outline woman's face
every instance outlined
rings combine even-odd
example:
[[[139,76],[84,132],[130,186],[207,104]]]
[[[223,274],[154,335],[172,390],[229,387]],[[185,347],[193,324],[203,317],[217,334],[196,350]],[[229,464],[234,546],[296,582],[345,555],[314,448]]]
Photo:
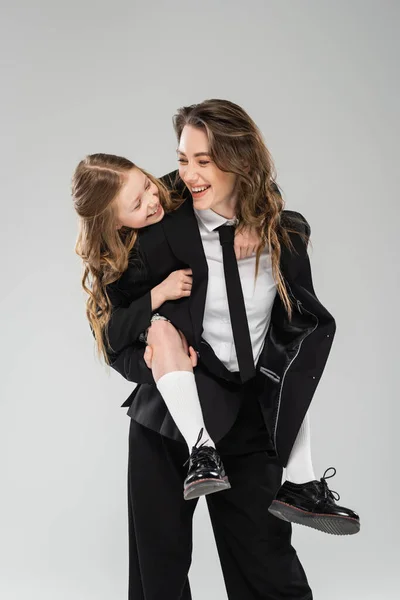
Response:
[[[220,170],[212,160],[209,154],[209,144],[207,136],[203,129],[187,125],[183,128],[178,149],[179,175],[191,192],[194,206],[197,210],[211,209],[215,212],[227,218],[231,218],[235,216],[236,197],[234,195],[234,191],[237,175]]]
[[[131,228],[139,229],[159,222],[164,217],[164,211],[159,199],[159,193],[157,187],[139,168],[135,167],[126,173],[124,184],[114,201],[116,206],[118,227],[125,226]]]

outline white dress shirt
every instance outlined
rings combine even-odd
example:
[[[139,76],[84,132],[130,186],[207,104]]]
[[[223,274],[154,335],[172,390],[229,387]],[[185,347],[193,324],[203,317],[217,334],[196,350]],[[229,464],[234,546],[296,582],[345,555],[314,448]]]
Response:
[[[222,249],[219,239],[219,234],[216,228],[224,224],[236,224],[236,219],[227,219],[219,215],[210,209],[202,210],[194,209],[198,224],[209,271],[208,283],[203,324],[203,338],[210,344],[218,358],[231,371],[239,371],[231,324],[224,274]],[[264,250],[261,254],[257,279],[254,280],[255,273],[256,255],[238,260],[239,272],[244,298],[252,346],[254,362],[256,364],[262,349],[270,321],[272,308],[276,293],[276,285],[272,276],[271,259],[268,250]]]

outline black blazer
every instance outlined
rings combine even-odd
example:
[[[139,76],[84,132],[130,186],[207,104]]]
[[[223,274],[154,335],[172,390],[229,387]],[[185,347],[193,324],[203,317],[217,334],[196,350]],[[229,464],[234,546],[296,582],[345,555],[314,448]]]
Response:
[[[170,319],[173,324],[184,333],[189,343],[199,353],[199,367],[194,370],[206,426],[216,443],[229,431],[235,420],[241,403],[236,376],[228,371],[201,335],[208,278],[208,268],[190,194],[179,209],[166,215],[161,222],[140,231],[137,244],[131,255],[129,267],[118,281],[108,286],[107,290],[113,306],[113,312],[108,329],[112,351],[110,355],[111,366],[128,380],[139,384],[122,406],[129,406],[128,414],[140,423],[173,439],[181,439],[181,435],[174,423],[156,387],[151,373],[143,359],[145,345],[138,341],[138,336],[149,326],[151,315],[150,291],[174,270],[189,267],[193,270],[193,284],[191,297],[164,303],[157,311]],[[290,236],[296,251],[290,251],[283,243],[280,264],[294,308],[291,323],[277,293],[271,315],[271,322],[257,366],[257,372],[266,378],[265,394],[261,400],[264,416],[271,434],[275,450],[282,465],[286,465],[292,446],[324,369],[330,351],[336,328],[334,319],[317,298],[313,286],[307,247],[300,235],[291,232]],[[292,211],[283,211],[281,219],[309,236],[310,228],[302,214]],[[176,172],[161,178],[171,188]]]

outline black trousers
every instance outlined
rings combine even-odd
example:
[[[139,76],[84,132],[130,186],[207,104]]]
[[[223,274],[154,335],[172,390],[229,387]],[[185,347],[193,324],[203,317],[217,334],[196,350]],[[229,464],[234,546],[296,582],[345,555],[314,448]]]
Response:
[[[282,468],[267,451],[256,451],[243,454],[225,453],[221,444],[221,454],[232,488],[228,490],[210,495],[206,498],[229,600],[312,600],[312,594],[303,569],[291,542],[291,524],[273,517],[267,510],[281,483]],[[165,437],[131,420],[129,440],[128,487],[129,521],[129,600],[191,600],[188,573],[191,561],[192,541],[192,518],[198,500],[184,501],[183,496],[183,483],[188,467],[182,465],[188,457],[187,445]],[[203,600],[200,594],[196,599]]]

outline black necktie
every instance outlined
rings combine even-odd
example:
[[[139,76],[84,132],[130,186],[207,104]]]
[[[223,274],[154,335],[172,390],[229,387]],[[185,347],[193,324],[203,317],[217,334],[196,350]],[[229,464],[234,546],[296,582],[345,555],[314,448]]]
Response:
[[[243,293],[240,280],[238,266],[234,250],[234,227],[231,225],[224,225],[217,228],[222,248],[225,279],[229,309],[232,328],[239,368],[241,381],[243,383],[255,376],[255,371],[251,340],[249,330],[245,306]]]

